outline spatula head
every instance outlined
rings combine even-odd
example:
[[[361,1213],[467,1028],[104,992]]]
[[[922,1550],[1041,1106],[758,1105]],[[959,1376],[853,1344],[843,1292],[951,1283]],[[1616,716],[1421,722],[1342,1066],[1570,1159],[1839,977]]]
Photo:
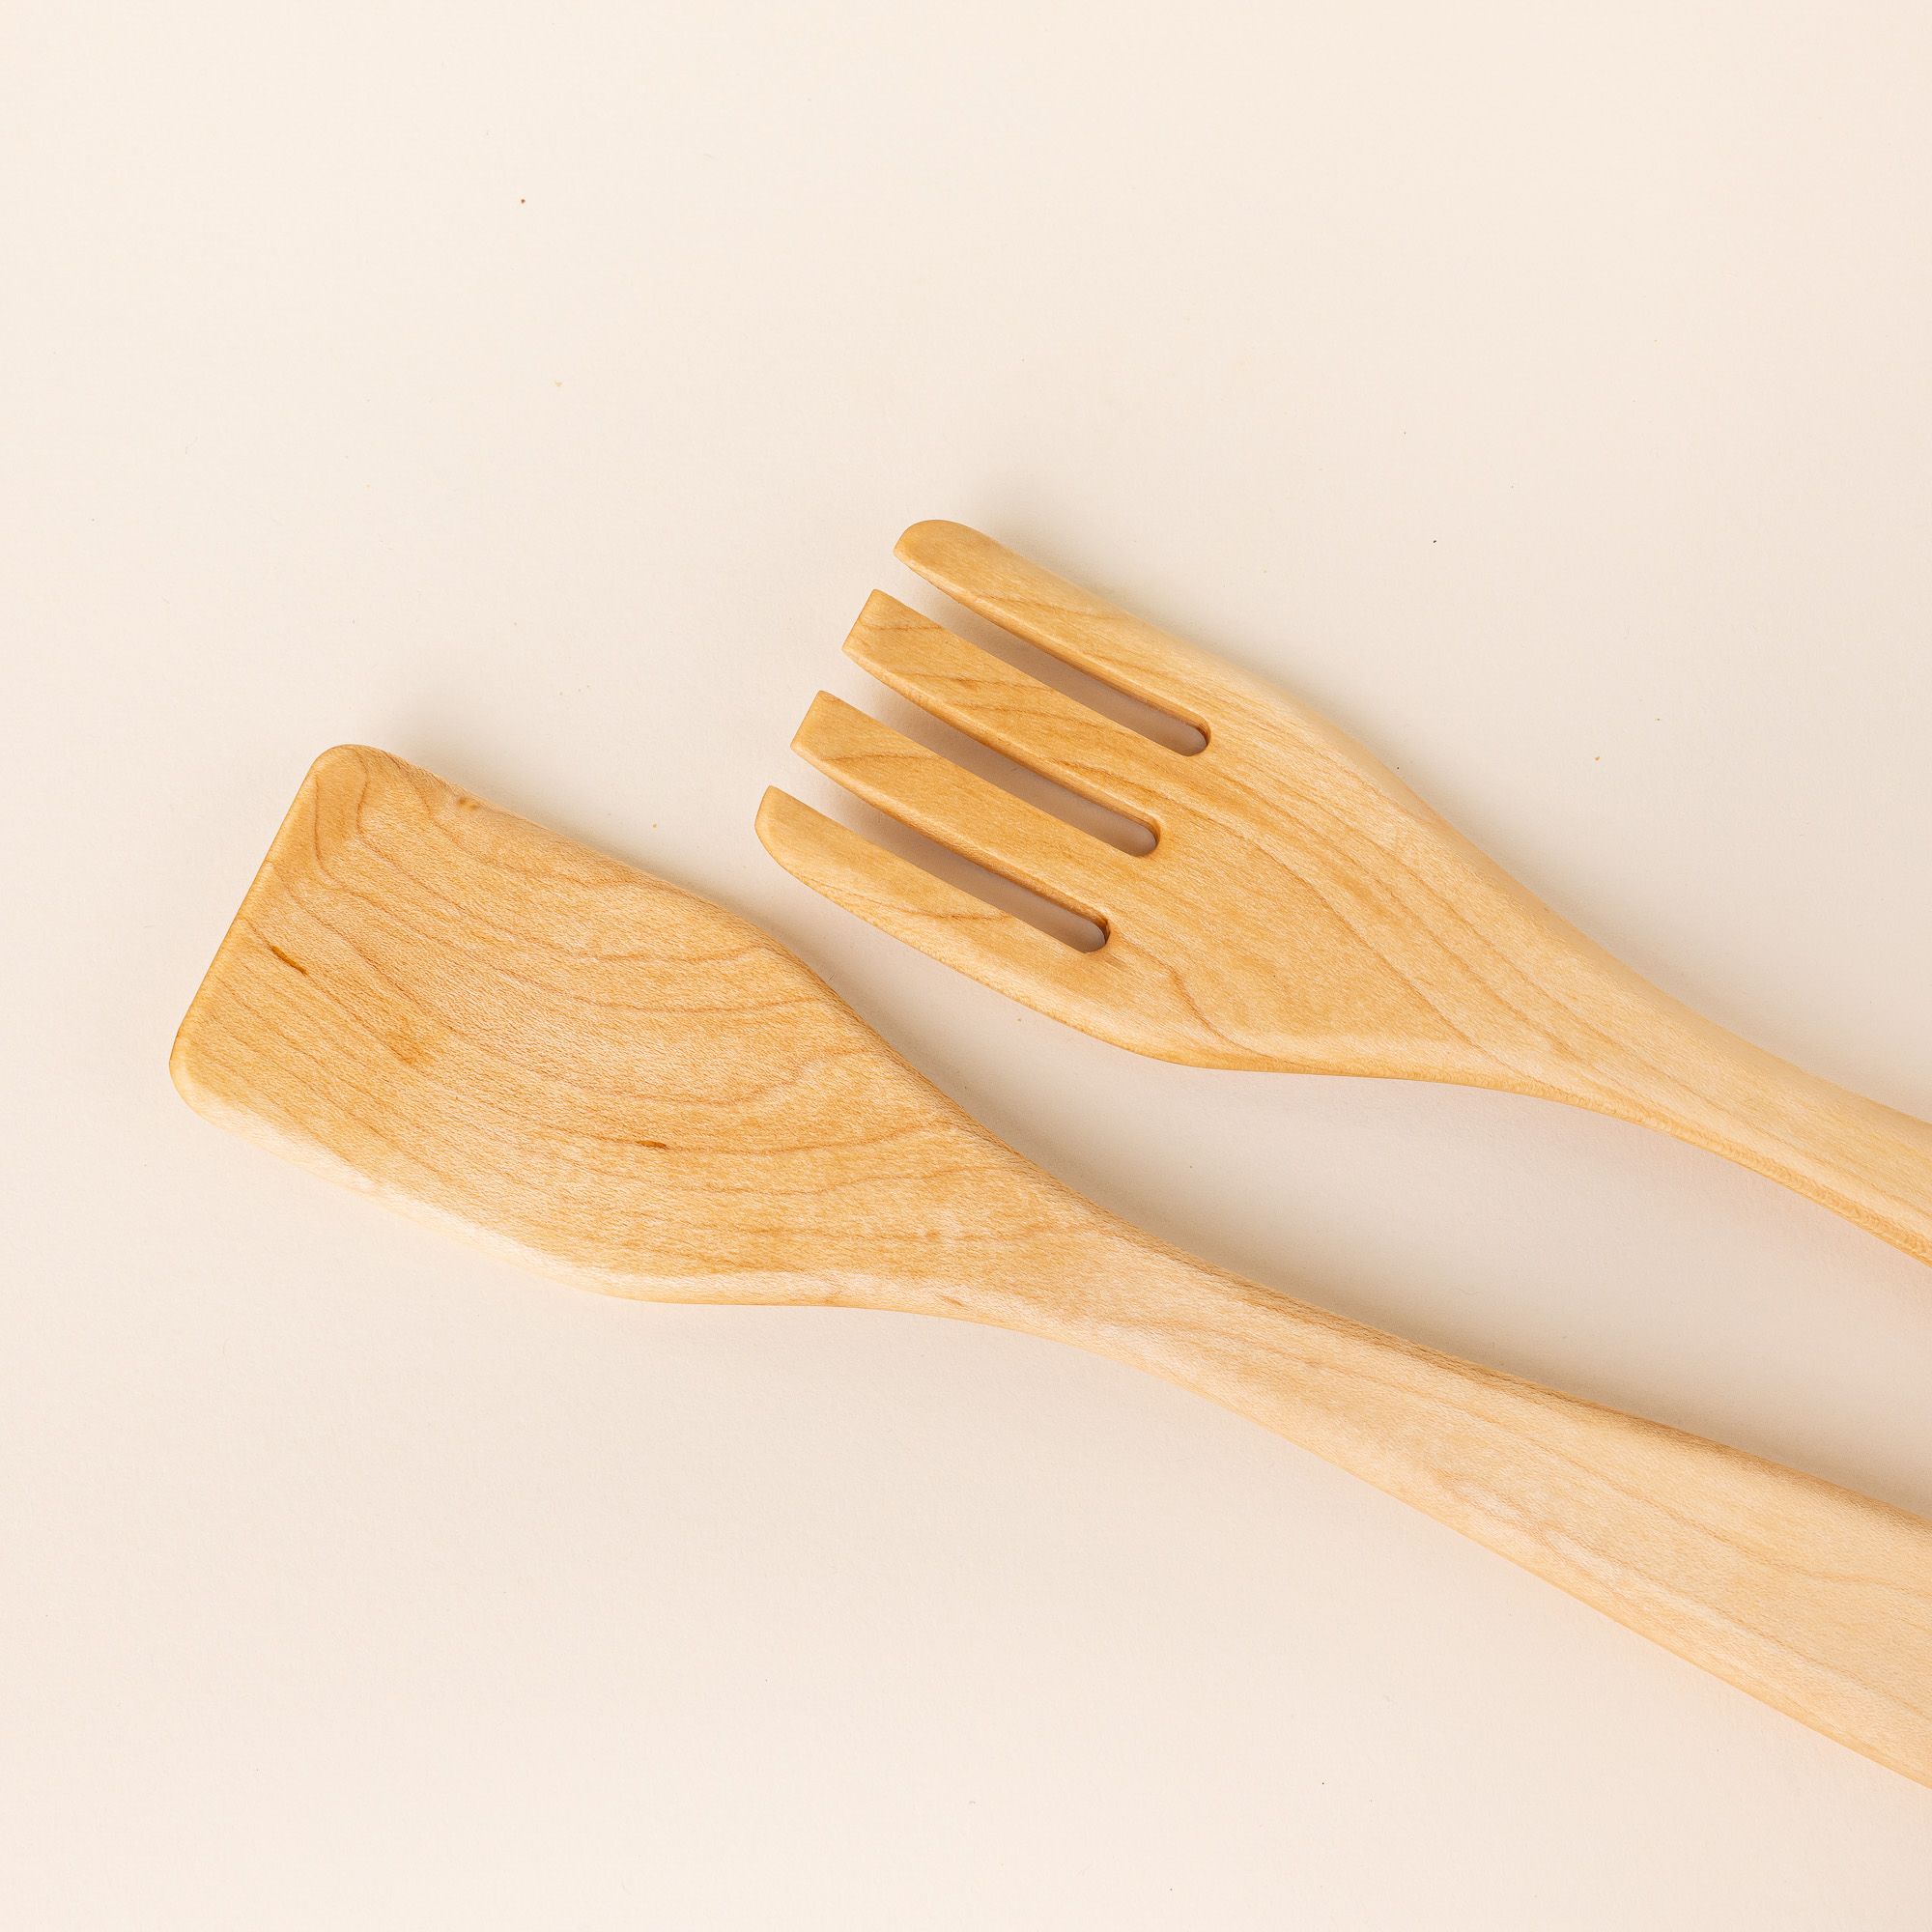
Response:
[[[310,771],[179,1033],[171,1067],[182,1094],[208,1118],[414,1213],[567,1277],[622,1292],[676,1299],[830,1302],[959,1309],[949,1297],[1018,1226],[1079,1221],[1085,1206],[999,1144],[909,1067],[806,968],[743,918],[499,810],[383,752],[346,747],[323,754]]]

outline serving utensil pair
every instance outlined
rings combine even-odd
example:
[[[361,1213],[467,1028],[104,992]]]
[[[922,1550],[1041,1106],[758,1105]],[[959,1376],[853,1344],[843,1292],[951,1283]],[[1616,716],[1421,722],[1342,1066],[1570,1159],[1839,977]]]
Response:
[[[885,1307],[997,1323],[1068,1342],[1189,1385],[1390,1492],[1762,1699],[1901,1772],[1932,1784],[1932,1523],[1797,1471],[1418,1347],[1246,1283],[1132,1229],[1006,1149],[921,1077],[780,946],[736,915],[487,806],[384,753],[347,747],[314,765],[182,1026],[171,1065],[184,1095],[206,1116],[414,1214],[586,1287],[658,1299]],[[839,903],[1028,1003],[1141,1051],[1200,1064],[1393,1074],[1513,1088],[1640,1120],[1747,1162],[1932,1260],[1932,1129],[1802,1074],[1690,1014],[1554,919],[1350,741],[1279,696],[954,525],[920,525],[900,545],[914,568],[985,616],[1199,728],[1207,747],[1191,758],[1118,725],[885,598],[869,603],[847,650],[904,695],[995,748],[1148,827],[1151,852],[1123,854],[822,696],[806,719],[798,749],[861,797],[1101,926],[1105,944],[1082,953],[774,791],[758,831],[780,861]]]

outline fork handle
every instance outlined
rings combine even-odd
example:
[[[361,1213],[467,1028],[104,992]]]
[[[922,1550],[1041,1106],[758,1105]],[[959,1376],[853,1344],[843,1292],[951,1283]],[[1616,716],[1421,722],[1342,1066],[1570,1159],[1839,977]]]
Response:
[[[1709,1021],[1603,954],[1557,1024],[1508,1083],[1664,1131],[1756,1171],[1869,1231],[1923,1263],[1932,1264],[1932,1125],[1816,1077]]]
[[[1245,1415],[1498,1552],[1669,1650],[1888,1767],[1932,1785],[1932,1522],[1820,1480],[1670,1428],[1449,1357],[1252,1286],[1112,1222],[1065,1293],[992,1316],[1166,1377]]]

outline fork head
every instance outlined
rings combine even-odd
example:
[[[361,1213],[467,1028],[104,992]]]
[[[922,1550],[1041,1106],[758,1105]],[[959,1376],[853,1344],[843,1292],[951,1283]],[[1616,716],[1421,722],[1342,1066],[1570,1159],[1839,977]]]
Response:
[[[980,777],[823,692],[812,701],[792,748],[834,781],[902,825],[1098,925],[1104,943],[1087,952],[944,880],[775,788],[764,794],[756,828],[771,855],[806,884],[874,924],[997,989],[1100,1037],[1159,1058],[1209,1066],[1392,1074],[1494,1083],[1457,1014],[1471,995],[1471,940],[1548,914],[1382,766],[1333,726],[1265,685],[957,524],[927,521],[905,531],[895,554],[936,588],[1028,644],[1196,728],[1206,743],[1193,753],[1152,741],[877,591],[845,640],[846,654],[901,696],[1019,765],[1148,828],[1152,849],[1131,854]]]

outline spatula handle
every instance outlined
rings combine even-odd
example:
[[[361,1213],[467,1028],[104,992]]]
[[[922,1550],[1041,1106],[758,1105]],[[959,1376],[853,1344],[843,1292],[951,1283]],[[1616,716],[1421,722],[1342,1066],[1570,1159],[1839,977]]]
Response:
[[[1692,1662],[1890,1768],[1932,1785],[1932,1522],[1818,1479],[1661,1425],[1447,1357],[1252,1287],[1123,1230],[1111,1292],[1071,1295],[1059,1336],[1167,1378],[1234,1408],[1511,1559]]]

